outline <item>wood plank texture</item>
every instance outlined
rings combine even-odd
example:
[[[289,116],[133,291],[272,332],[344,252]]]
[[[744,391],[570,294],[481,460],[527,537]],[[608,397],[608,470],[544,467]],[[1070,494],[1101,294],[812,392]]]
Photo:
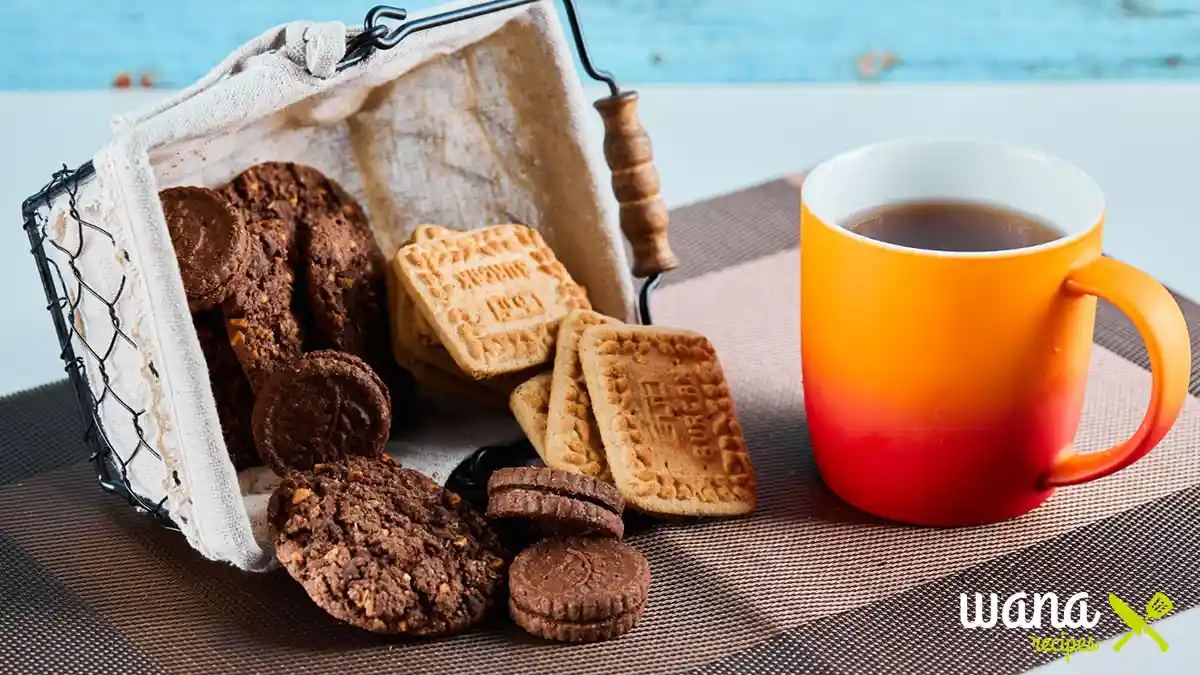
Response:
[[[1012,81],[1078,79],[1194,79],[1200,77],[1200,0],[736,0],[576,0],[596,63],[626,82],[675,82]],[[291,0],[284,2],[233,0],[125,0],[117,3],[88,0],[5,0],[0,3],[0,89],[94,89],[110,87],[117,73],[130,72],[136,85],[140,72],[149,72],[160,86],[180,87],[196,79],[234,47],[268,27],[294,19],[341,20],[355,25],[373,2],[365,0]],[[436,3],[391,1],[414,11]]]

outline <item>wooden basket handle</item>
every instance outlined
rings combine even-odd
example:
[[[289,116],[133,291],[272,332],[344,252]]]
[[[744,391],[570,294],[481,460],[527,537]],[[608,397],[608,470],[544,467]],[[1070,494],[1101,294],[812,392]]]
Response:
[[[659,175],[654,165],[651,141],[637,114],[637,91],[627,91],[595,101],[594,106],[601,115],[605,128],[604,153],[612,175],[612,188],[619,205],[620,228],[634,251],[633,275],[640,278],[660,274],[678,267],[679,262],[670,248],[668,239],[669,213],[660,196]]]

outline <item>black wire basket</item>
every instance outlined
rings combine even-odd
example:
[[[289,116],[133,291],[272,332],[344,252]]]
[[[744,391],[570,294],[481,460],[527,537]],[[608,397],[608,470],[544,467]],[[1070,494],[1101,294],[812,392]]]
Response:
[[[103,224],[82,217],[78,203],[80,188],[97,174],[90,160],[74,169],[63,166],[42,189],[22,203],[22,219],[59,342],[60,356],[78,402],[86,444],[102,489],[122,498],[139,511],[149,514],[170,530],[180,531],[166,507],[167,496],[155,501],[140,495],[131,483],[129,465],[137,458],[149,455],[163,462],[163,458],[147,440],[143,424],[147,412],[128,403],[112,385],[112,361],[118,350],[139,350],[136,341],[123,326],[116,307],[129,279],[123,269],[113,292],[106,294],[88,282],[78,264],[86,230],[92,241],[108,242],[114,257],[130,258]],[[349,38],[339,71],[361,64],[377,50],[391,49],[413,33],[528,4],[539,0],[495,0],[405,22],[405,10],[379,5],[367,13],[362,31]],[[509,446],[480,448],[451,474],[448,485],[470,499],[482,499],[488,475],[497,468],[537,462],[532,445],[525,441]],[[613,101],[635,92],[621,92],[611,74],[596,69],[590,61],[573,0],[562,0],[581,65],[589,77],[608,86]],[[129,416],[137,437],[136,446],[125,456],[117,452],[105,431],[101,409],[106,402]],[[112,323],[112,338],[102,343],[91,342],[79,327],[78,308],[85,298],[103,304]],[[68,227],[75,229],[80,248],[66,248],[48,233],[51,211],[64,198]],[[663,273],[676,265],[673,259],[646,273],[638,298],[638,316],[642,324],[651,324],[649,300]],[[607,156],[614,171],[613,185],[620,202],[625,203],[613,156]],[[181,481],[174,471],[167,479],[177,488]],[[622,211],[622,228],[628,238],[631,234]],[[94,365],[90,378],[84,356],[88,356]],[[160,377],[152,362],[148,366],[151,377]],[[657,173],[653,174],[655,198],[657,194]],[[648,154],[650,141],[643,139]],[[665,247],[665,221],[662,227]]]
[[[128,278],[122,273],[116,294],[107,297],[88,283],[77,264],[81,249],[69,250],[50,237],[48,232],[49,214],[55,200],[65,196],[70,222],[79,231],[77,239],[82,247],[84,228],[110,242],[117,255],[115,239],[101,225],[81,218],[76,201],[81,184],[95,174],[94,167],[90,161],[74,170],[64,165],[41,191],[25,200],[22,206],[23,222],[59,341],[61,358],[78,402],[84,430],[84,440],[97,471],[100,486],[107,491],[126,498],[132,506],[159,519],[166,527],[177,530],[165,507],[166,496],[158,501],[147,500],[132,489],[128,474],[128,465],[140,454],[149,453],[161,461],[161,457],[147,441],[141,422],[145,411],[129,405],[111,385],[110,360],[117,349],[137,349],[136,343],[124,329],[115,308]],[[100,410],[106,400],[114,401],[130,415],[139,442],[126,458],[121,458],[105,435]],[[93,344],[78,330],[77,311],[85,296],[107,306],[114,330],[112,339],[104,344]],[[82,354],[76,351],[77,344],[96,361],[100,382],[89,381]],[[47,246],[56,250],[66,269],[48,255]],[[173,475],[172,480],[178,485],[178,475]],[[151,375],[158,376],[151,363]]]

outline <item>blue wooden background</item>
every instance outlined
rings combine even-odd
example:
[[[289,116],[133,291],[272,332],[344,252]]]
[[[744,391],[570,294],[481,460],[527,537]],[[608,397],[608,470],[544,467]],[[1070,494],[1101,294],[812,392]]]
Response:
[[[999,81],[1086,79],[1188,79],[1200,77],[1200,0],[576,0],[596,63],[627,82],[688,82]],[[157,86],[181,86],[196,79],[234,47],[270,26],[300,18],[358,23],[371,0],[0,0],[0,89],[52,90],[110,88],[117,73],[149,73]],[[436,3],[395,1],[413,10]]]

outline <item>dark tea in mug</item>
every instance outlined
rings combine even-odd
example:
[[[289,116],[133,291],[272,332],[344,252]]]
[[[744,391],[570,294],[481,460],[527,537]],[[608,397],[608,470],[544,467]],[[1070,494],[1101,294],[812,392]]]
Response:
[[[1047,243],[1065,236],[1062,231],[1039,218],[1004,207],[979,203],[947,201],[922,201],[887,205],[862,212],[848,219],[844,225],[846,229],[863,236],[886,243],[917,249],[962,252],[984,252],[1026,248]]]

